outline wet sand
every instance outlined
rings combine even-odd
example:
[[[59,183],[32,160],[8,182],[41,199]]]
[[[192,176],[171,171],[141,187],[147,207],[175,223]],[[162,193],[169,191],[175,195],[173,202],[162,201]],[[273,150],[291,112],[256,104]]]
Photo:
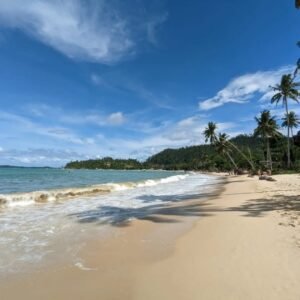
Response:
[[[82,260],[79,265],[60,264],[34,274],[20,276],[0,281],[1,299],[59,299],[192,299],[300,299],[300,175],[284,175],[275,177],[277,182],[259,181],[257,177],[249,178],[245,176],[227,177],[222,193],[215,193],[209,200],[193,199],[171,207],[166,207],[153,212],[143,219],[115,224],[112,237],[105,239],[88,241],[80,256]]]

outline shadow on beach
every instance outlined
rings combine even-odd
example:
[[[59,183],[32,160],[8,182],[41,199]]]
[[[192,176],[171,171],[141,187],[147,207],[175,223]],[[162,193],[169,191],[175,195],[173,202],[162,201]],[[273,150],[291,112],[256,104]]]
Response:
[[[272,198],[263,198],[250,200],[246,203],[240,206],[231,208],[228,210],[233,211],[242,212],[243,216],[250,217],[263,217],[265,213],[273,211],[277,211],[291,213],[300,213],[300,196],[273,195]]]
[[[212,198],[216,199],[220,198],[221,188],[212,192],[189,195],[180,194],[168,195],[142,195],[138,197],[140,202],[147,204],[159,199],[162,203],[150,205],[138,208],[123,208],[112,206],[100,206],[96,209],[75,213],[68,216],[74,218],[78,223],[88,223],[100,225],[107,224],[118,227],[129,226],[133,219],[145,220],[157,223],[175,223],[182,222],[182,217],[210,217],[217,213],[236,212],[240,212],[243,217],[262,217],[267,213],[273,211],[287,212],[289,213],[300,212],[300,196],[288,196],[284,195],[284,191],[279,190],[274,192],[282,192],[282,194],[276,195],[271,198],[258,198],[249,200],[245,203],[238,206],[226,208],[219,207],[207,201]],[[229,194],[222,194],[228,196],[232,195],[253,194],[258,194],[261,192],[245,193],[240,192]]]
[[[160,203],[138,208],[123,208],[112,206],[100,206],[96,209],[81,212],[69,215],[71,217],[76,218],[79,223],[95,223],[99,225],[108,224],[119,227],[128,226],[133,219],[145,220],[157,223],[175,223],[180,222],[180,219],[175,217],[202,217],[207,216],[207,213],[203,212],[201,208],[205,203],[191,203],[195,199],[212,197],[214,194],[206,193],[207,194],[195,195],[189,195],[189,201],[182,195],[161,196],[155,195],[148,195],[140,196],[139,199],[143,203],[148,203],[157,199],[167,203]],[[179,202],[184,200],[186,203]],[[177,202],[177,204],[171,204]]]

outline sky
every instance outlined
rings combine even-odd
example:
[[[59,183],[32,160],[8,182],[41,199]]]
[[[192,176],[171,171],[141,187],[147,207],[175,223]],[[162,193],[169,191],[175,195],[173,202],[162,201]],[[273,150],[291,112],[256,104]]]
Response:
[[[217,1],[192,0],[184,2],[177,0],[0,0],[0,165],[6,164],[28,166],[62,166],[69,161],[109,156],[114,157],[144,159],[166,148],[175,148],[205,143],[202,133],[209,120],[218,123],[219,130],[233,136],[243,133],[252,133],[255,126],[254,117],[264,109],[270,109],[280,122],[283,114],[282,107],[270,106],[271,91],[269,86],[278,83],[282,75],[293,71],[296,62],[300,55],[300,49],[295,45],[300,38],[300,12],[294,8],[294,1],[270,0],[259,0],[243,1],[237,0]],[[300,113],[300,108],[292,104],[290,108]]]

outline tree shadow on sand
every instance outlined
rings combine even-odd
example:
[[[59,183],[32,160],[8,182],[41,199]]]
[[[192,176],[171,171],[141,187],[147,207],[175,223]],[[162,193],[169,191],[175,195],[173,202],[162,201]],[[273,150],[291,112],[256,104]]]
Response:
[[[193,201],[196,200],[206,200],[210,198],[218,199],[221,188],[212,192],[208,192],[203,194],[200,193],[191,195],[182,194],[166,195],[142,195],[137,198],[141,203],[146,204],[144,207],[132,208],[127,207],[123,208],[112,206],[100,206],[95,209],[76,213],[69,215],[69,217],[74,218],[80,223],[88,223],[100,225],[107,224],[120,227],[125,226],[129,226],[133,219],[145,220],[157,223],[175,223],[182,222],[182,217],[209,217],[218,213],[239,212],[241,217],[263,217],[266,213],[274,211],[300,213],[300,196],[296,196],[276,195],[271,198],[260,198],[252,199],[238,206],[226,208],[220,207],[208,201]],[[233,193],[232,196],[241,194],[243,193]],[[159,200],[158,204],[154,203]]]
[[[80,212],[69,215],[70,217],[75,218],[80,223],[95,223],[99,225],[104,224],[109,224],[115,226],[129,226],[131,219],[136,219],[145,220],[157,223],[176,223],[181,221],[178,217],[186,216],[193,217],[207,216],[209,215],[202,210],[202,206],[206,206],[209,204],[199,203],[194,204],[193,200],[197,199],[207,199],[211,197],[218,197],[218,191],[189,195],[184,194],[164,195],[142,195],[137,198],[142,204],[146,204],[146,206],[135,208],[127,207],[123,208],[114,206],[100,206],[95,209]],[[158,201],[160,202],[157,204],[149,204]]]
[[[196,205],[186,205],[178,207],[164,207],[164,205],[153,205],[145,207],[139,208],[121,208],[110,206],[102,206],[97,209],[78,213],[71,216],[76,217],[79,223],[95,223],[99,225],[104,224],[109,224],[115,226],[121,227],[130,225],[131,220],[135,219],[144,220],[150,221],[156,223],[177,223],[181,221],[175,217],[185,216],[194,217],[209,216],[200,209],[200,205]]]
[[[274,211],[294,213],[300,213],[300,196],[275,195],[270,198],[265,198],[253,199],[248,201],[244,204],[239,206],[228,209],[230,211],[242,212],[243,216],[250,217],[263,217],[266,213]]]

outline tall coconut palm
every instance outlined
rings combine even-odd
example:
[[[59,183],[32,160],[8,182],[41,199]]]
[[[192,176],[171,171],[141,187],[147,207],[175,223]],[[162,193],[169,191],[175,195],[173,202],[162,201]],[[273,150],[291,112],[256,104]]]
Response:
[[[267,147],[267,160],[270,170],[272,170],[272,158],[270,148],[270,138],[280,136],[280,134],[278,130],[279,128],[275,119],[275,117],[271,116],[270,111],[266,110],[265,110],[261,112],[259,117],[255,117],[256,123],[257,121],[257,126],[255,130],[254,131],[254,136],[258,136],[264,139],[265,142]]]
[[[231,150],[230,144],[228,141],[228,136],[224,133],[220,133],[216,139],[214,143],[217,153],[218,153],[224,156],[227,156],[233,165],[235,169],[238,169],[237,165],[234,160],[230,154]]]
[[[271,102],[272,103],[277,103],[282,102],[282,103],[285,108],[287,116],[289,114],[288,105],[288,99],[295,100],[293,101],[299,102],[299,98],[300,94],[297,88],[300,84],[295,82],[294,83],[294,78],[291,74],[287,74],[282,76],[280,84],[278,84],[274,87],[272,87],[275,92],[276,92],[274,96],[272,97]],[[287,158],[288,160],[287,165],[289,169],[291,165],[290,154],[290,127],[288,123],[287,130]]]
[[[288,115],[286,113],[283,119],[282,126],[282,127],[287,128],[289,126],[290,128],[291,134],[293,137],[293,128],[297,128],[299,126],[300,122],[299,118],[298,117],[295,113],[296,112],[290,111]]]
[[[205,142],[207,143],[209,140],[210,144],[214,144],[214,141],[215,143],[217,137],[216,134],[217,127],[216,123],[212,122],[209,122],[203,133],[205,137]]]

